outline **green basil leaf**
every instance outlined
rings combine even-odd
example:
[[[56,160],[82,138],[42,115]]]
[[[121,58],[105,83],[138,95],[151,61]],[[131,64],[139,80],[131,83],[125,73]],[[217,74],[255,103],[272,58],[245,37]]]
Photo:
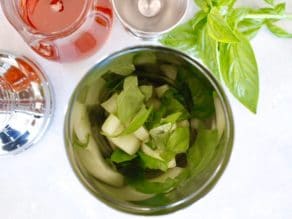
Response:
[[[180,112],[175,113],[171,114],[166,117],[161,119],[161,122],[164,123],[173,123],[177,122],[177,121],[182,115],[182,113]]]
[[[219,12],[218,12],[214,7],[208,15],[207,24],[207,29],[208,33],[214,40],[225,43],[235,43],[239,42],[239,40],[236,35],[232,30],[228,24],[225,20],[223,16],[221,16]]]
[[[249,13],[250,9],[246,8],[238,8],[234,9],[231,9],[227,16],[227,21],[229,25],[232,29],[236,29],[238,24],[239,23],[243,20],[248,13]]]
[[[152,111],[153,108],[152,107],[149,109],[148,110],[143,106],[130,123],[128,127],[123,131],[121,135],[127,135],[132,133],[139,129],[139,128],[143,126],[143,125],[147,120],[149,116]]]
[[[165,161],[154,158],[145,154],[144,152],[140,151],[139,150],[138,154],[141,160],[142,164],[143,167],[145,168],[161,170],[165,172],[168,168],[168,163]]]
[[[197,43],[198,53],[200,58],[203,62],[210,70],[217,79],[220,80],[220,75],[218,61],[218,43],[213,38],[209,36],[206,26],[202,27],[198,34],[198,39]]]
[[[266,24],[270,32],[271,32],[275,35],[282,38],[292,38],[292,33],[287,32],[287,31],[282,28],[271,22],[266,22]]]
[[[264,24],[264,20],[260,19],[245,19],[240,22],[239,21],[238,27],[238,31],[240,31],[243,35],[249,39],[252,39],[258,32],[262,27]]]
[[[120,163],[133,160],[135,157],[136,159],[136,155],[130,155],[119,149],[116,149],[112,154],[110,160],[111,158],[111,161],[116,163]]]
[[[217,130],[208,130],[202,129],[197,132],[199,133],[198,134],[195,143],[190,147],[187,153],[188,167],[189,171],[191,174],[193,176],[198,174],[208,166],[213,157],[215,153],[216,148],[218,144],[218,135]]]
[[[196,4],[198,6],[204,11],[206,12],[209,11],[212,6],[212,1],[210,0],[194,0],[194,1]]]
[[[176,48],[181,50],[194,57],[197,54],[196,49],[196,41],[195,32],[193,28],[193,22],[192,20],[188,21],[188,22],[177,27],[173,30],[165,34],[164,35],[162,39],[160,41],[161,43],[167,46]]]
[[[212,0],[213,3],[217,6],[227,6],[232,7],[236,1],[237,0]]]
[[[117,114],[122,123],[127,125],[141,108],[143,106],[144,96],[141,92],[136,82],[135,77],[129,77],[125,79],[124,87],[126,87],[119,95],[117,99]]]
[[[257,63],[255,57],[254,52],[249,41],[245,37],[241,35],[241,41],[236,44],[225,44],[221,46],[220,51],[220,56],[221,70],[222,76],[227,86],[233,95],[252,112],[256,113],[257,109],[258,100],[259,94],[259,79]]]
[[[274,5],[274,0],[264,0],[266,3],[272,6]]]
[[[190,133],[189,128],[185,127],[179,127],[174,130],[174,131],[170,136],[167,144],[167,148],[166,149],[170,151],[176,153],[174,154],[182,153],[186,152],[189,147],[190,137]]]

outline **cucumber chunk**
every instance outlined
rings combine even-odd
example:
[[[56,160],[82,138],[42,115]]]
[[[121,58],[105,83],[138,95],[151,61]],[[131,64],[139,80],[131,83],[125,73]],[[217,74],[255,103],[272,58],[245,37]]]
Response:
[[[162,71],[169,79],[176,80],[177,74],[178,74],[178,70],[176,66],[167,64],[164,64],[160,66],[160,68]]]
[[[101,105],[108,113],[112,114],[116,114],[117,110],[117,102],[118,94],[116,93],[112,95],[108,100],[101,104]]]
[[[122,150],[130,155],[133,155],[139,150],[140,146],[140,142],[138,138],[136,138],[134,134],[130,134],[130,135],[121,136],[112,138],[109,138],[112,143],[113,143]]]
[[[162,85],[162,86],[155,88],[155,91],[158,97],[161,98],[168,89],[169,91],[170,87],[167,85]]]
[[[214,100],[216,116],[216,124],[218,132],[218,138],[220,139],[224,132],[225,126],[226,125],[225,123],[224,110],[220,100],[218,96],[216,95],[214,95]]]
[[[78,156],[80,161],[86,170],[96,178],[108,184],[113,186],[120,187],[124,185],[124,177],[119,173],[113,169],[107,164],[102,155],[96,143],[92,137],[90,137],[88,146],[84,149],[80,148],[76,149],[78,150]]]
[[[111,114],[110,114],[103,124],[101,128],[101,129],[106,135],[113,136],[120,134],[124,129],[124,128],[121,122],[115,115]]]
[[[137,131],[134,132],[135,138],[136,136],[139,140],[144,142],[148,140],[149,138],[149,133],[144,127],[140,127]]]
[[[86,105],[78,102],[75,102],[73,108],[71,118],[72,116],[72,119],[73,129],[76,135],[76,136],[81,144],[87,144],[88,142],[88,137],[91,133],[90,124],[87,112]]]

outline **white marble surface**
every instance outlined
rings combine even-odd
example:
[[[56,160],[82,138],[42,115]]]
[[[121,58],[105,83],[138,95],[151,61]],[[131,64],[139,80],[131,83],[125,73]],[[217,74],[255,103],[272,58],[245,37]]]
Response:
[[[177,219],[195,217],[195,218],[240,219],[255,218],[288,219],[292,218],[292,90],[292,39],[279,39],[269,34],[266,30],[262,30],[252,42],[254,46],[260,70],[261,86],[260,102],[257,116],[250,113],[231,97],[230,98],[235,118],[236,134],[233,153],[229,164],[224,174],[217,185],[208,195],[188,208],[166,216],[159,216],[159,218]],[[47,61],[39,57],[30,50],[0,12],[0,50],[5,50],[17,54],[21,54],[36,60],[45,70],[53,84],[56,95],[56,109],[54,118],[50,127],[43,139],[31,149],[17,156],[0,157],[0,218],[7,219],[25,219],[29,218],[38,219],[62,219],[66,218],[75,219],[93,219],[134,218],[138,217],[119,212],[108,207],[96,199],[83,188],[72,171],[66,156],[63,140],[63,121],[69,97],[76,84],[89,68],[103,57],[113,52],[131,45],[144,43],[126,33],[119,23],[115,22],[111,37],[103,49],[92,57],[79,63],[67,64],[58,64]],[[292,11],[291,0],[288,7]],[[288,28],[292,29],[292,24],[287,24]]]

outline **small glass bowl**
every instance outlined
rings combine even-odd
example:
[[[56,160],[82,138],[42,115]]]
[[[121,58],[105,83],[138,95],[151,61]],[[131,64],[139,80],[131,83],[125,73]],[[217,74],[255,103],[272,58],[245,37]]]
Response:
[[[196,61],[184,54],[175,50],[167,48],[155,46],[139,46],[122,50],[111,55],[94,66],[85,76],[78,85],[73,94],[70,100],[65,120],[64,131],[65,142],[68,156],[75,173],[83,185],[97,198],[113,208],[133,214],[152,215],[164,214],[176,211],[189,205],[200,199],[212,189],[222,174],[227,164],[231,154],[233,143],[234,133],[233,118],[229,103],[222,88],[208,70]],[[176,188],[156,199],[152,199],[147,195],[139,193],[127,186],[119,188],[108,185],[102,182],[93,176],[88,168],[87,163],[92,161],[92,151],[74,146],[73,143],[75,136],[73,129],[76,125],[80,127],[82,120],[88,109],[97,109],[104,98],[103,89],[105,82],[102,76],[107,74],[107,68],[109,64],[118,63],[132,57],[136,54],[146,53],[152,52],[172,64],[183,63],[190,65],[195,71],[208,81],[217,93],[219,98],[225,126],[221,139],[207,167],[203,169],[200,173],[184,181]],[[91,128],[97,148],[94,149],[95,157],[102,159],[110,153],[110,147],[104,137],[99,134],[100,125]],[[89,115],[98,124],[102,124],[102,116],[97,114],[93,115]],[[80,102],[87,108],[80,108]],[[95,166],[98,171],[100,166]]]

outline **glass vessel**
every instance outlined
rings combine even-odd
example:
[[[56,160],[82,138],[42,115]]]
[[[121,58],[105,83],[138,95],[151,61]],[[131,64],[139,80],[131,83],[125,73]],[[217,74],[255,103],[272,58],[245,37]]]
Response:
[[[135,214],[151,215],[164,214],[178,210],[191,204],[201,198],[211,190],[222,174],[225,169],[231,154],[233,142],[234,130],[232,113],[227,99],[222,88],[208,70],[196,61],[182,53],[168,48],[153,46],[140,46],[122,50],[111,55],[93,67],[81,81],[76,88],[69,103],[65,121],[65,140],[67,152],[74,171],[81,182],[93,195],[110,206],[120,210]],[[112,145],[108,142],[106,137],[100,134],[101,126],[103,122],[104,114],[100,105],[103,101],[107,100],[107,95],[106,91],[110,81],[105,78],[111,77],[113,71],[122,73],[127,69],[125,63],[143,54],[151,54],[151,57],[155,56],[159,63],[163,63],[164,67],[170,65],[179,68],[186,65],[198,78],[211,86],[217,94],[218,100],[216,107],[216,118],[221,118],[220,129],[218,119],[215,125],[221,132],[215,151],[204,153],[200,159],[204,160],[208,159],[207,165],[195,174],[183,179],[178,186],[165,193],[154,196],[150,194],[146,194],[139,192],[127,185],[120,187],[115,187],[105,183],[106,178],[101,179],[106,175],[112,175],[110,162],[107,164],[108,158],[112,152]],[[165,75],[157,65],[153,64],[153,59],[150,59],[138,60],[143,65],[136,68],[137,75],[143,80],[151,80],[153,84],[176,83],[170,73]],[[80,136],[88,142],[87,146],[79,142]],[[214,120],[210,120],[210,124],[214,124]],[[102,176],[97,175],[104,171]],[[121,68],[117,67],[123,63]],[[148,61],[152,62],[148,65]]]
[[[35,143],[39,139],[46,130],[53,114],[54,104],[52,93],[52,89],[45,75],[41,72],[40,68],[28,59],[23,57],[19,57],[6,53],[0,52],[0,155],[9,154],[13,154],[21,152],[25,150]]]
[[[13,0],[9,1],[1,1],[3,11],[9,21],[19,33],[27,44],[37,53],[47,59],[62,62],[76,61],[87,57],[98,51],[105,42],[109,35],[112,25],[112,12],[110,0]]]

